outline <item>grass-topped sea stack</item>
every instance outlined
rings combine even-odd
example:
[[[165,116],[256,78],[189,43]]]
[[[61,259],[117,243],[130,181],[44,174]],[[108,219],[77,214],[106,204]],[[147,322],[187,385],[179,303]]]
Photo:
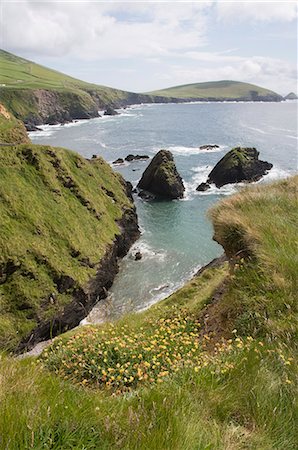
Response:
[[[177,170],[172,153],[167,150],[160,150],[152,160],[144,172],[140,181],[137,186],[141,191],[139,195],[147,198],[146,192],[148,192],[154,196],[167,199],[175,199],[182,198],[185,190],[182,179]]]
[[[208,176],[207,183],[201,183],[196,190],[201,191],[209,190],[210,184],[214,184],[219,188],[227,184],[243,182],[255,182],[262,178],[273,166],[271,163],[259,160],[259,152],[254,148],[244,148],[238,147],[231,150],[220,160],[209,174]]]

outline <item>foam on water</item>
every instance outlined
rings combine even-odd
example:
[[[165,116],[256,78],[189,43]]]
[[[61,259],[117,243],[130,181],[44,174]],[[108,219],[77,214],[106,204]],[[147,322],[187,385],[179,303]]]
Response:
[[[161,249],[156,249],[152,248],[149,244],[145,242],[141,242],[137,241],[132,247],[129,252],[128,254],[128,258],[134,258],[134,254],[137,252],[141,252],[142,256],[142,260],[140,261],[147,259],[155,259],[161,262],[165,261],[167,254],[165,250]]]

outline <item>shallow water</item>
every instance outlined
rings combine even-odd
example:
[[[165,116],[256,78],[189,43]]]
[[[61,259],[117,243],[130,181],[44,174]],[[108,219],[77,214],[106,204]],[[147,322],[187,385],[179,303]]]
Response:
[[[88,158],[95,154],[101,155],[109,162],[129,154],[148,154],[151,158],[161,147],[173,151],[178,170],[184,180],[186,189],[185,198],[179,201],[145,202],[135,197],[142,236],[120,264],[120,269],[108,298],[97,305],[87,319],[96,322],[117,317],[128,311],[142,309],[164,297],[181,285],[200,267],[222,253],[222,249],[212,240],[212,227],[205,215],[209,207],[225,196],[237,191],[240,186],[228,185],[219,190],[214,187],[205,193],[198,193],[195,189],[201,181],[205,181],[210,170],[229,149],[236,146],[255,146],[260,152],[260,158],[273,163],[274,167],[261,183],[288,176],[297,170],[297,102],[277,103],[213,103],[142,105],[123,110],[119,116],[98,118],[61,126],[44,126],[43,131],[30,133],[32,142],[72,148]],[[137,161],[113,167],[135,185],[149,161]],[[211,151],[201,151],[198,147],[205,144],[218,144],[221,148]],[[135,261],[133,255],[139,249],[143,255],[142,261]]]

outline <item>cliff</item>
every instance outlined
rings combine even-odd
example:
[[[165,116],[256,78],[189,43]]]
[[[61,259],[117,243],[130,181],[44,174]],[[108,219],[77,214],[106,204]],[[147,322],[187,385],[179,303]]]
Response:
[[[16,136],[10,129],[11,145],[7,144],[8,134],[4,136],[7,145],[0,148],[0,226],[0,347],[8,349],[25,348],[75,326],[86,316],[96,301],[104,297],[118,270],[117,258],[125,255],[131,245],[139,236],[136,214],[129,187],[121,176],[113,172],[109,165],[100,158],[87,160],[75,153],[65,149],[34,145],[30,143],[15,145]],[[10,123],[11,118],[3,119]]]

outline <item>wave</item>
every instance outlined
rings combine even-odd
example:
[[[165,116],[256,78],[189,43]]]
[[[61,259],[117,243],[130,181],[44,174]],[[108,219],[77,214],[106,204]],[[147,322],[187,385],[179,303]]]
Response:
[[[211,170],[212,166],[207,165],[190,168],[194,173],[194,174],[189,182],[184,181],[185,189],[185,195],[182,201],[187,201],[191,200],[196,196],[221,195],[227,196],[238,192],[238,190],[251,184],[256,184],[265,183],[277,180],[284,179],[292,175],[294,171],[288,171],[275,166],[263,177],[259,181],[252,183],[244,183],[246,182],[231,184],[227,184],[218,189],[214,184],[209,185],[212,187],[206,191],[202,192],[196,191],[197,186],[201,183],[206,181]]]
[[[132,247],[129,252],[128,257],[130,258],[134,258],[134,254],[137,252],[141,252],[142,256],[142,259],[156,259],[162,262],[166,259],[167,254],[165,250],[161,249],[157,250],[152,248],[148,243],[142,242],[136,242]]]

